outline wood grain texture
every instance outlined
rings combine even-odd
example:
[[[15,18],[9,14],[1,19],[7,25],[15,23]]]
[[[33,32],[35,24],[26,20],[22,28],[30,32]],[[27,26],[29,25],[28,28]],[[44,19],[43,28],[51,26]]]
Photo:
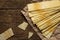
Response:
[[[26,23],[26,20],[22,14],[21,14],[20,10],[14,10],[8,9],[10,10],[0,10],[0,33],[2,33],[7,30],[7,29],[12,28],[13,32],[14,32],[14,36],[13,36],[6,40],[41,40],[40,39],[31,27],[32,26],[28,25],[27,29],[24,31],[17,27],[17,26],[23,22],[24,20]],[[34,33],[34,35],[29,39],[28,38],[28,32],[30,31]]]

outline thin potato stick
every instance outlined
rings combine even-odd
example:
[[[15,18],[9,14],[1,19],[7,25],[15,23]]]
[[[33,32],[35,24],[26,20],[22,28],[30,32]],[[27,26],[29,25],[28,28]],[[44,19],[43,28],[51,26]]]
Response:
[[[58,25],[59,24],[56,25],[49,30],[42,34],[47,38],[51,38],[50,37],[53,33]]]
[[[56,13],[57,12],[59,11],[54,11],[56,12],[52,12],[44,15],[45,14],[41,15],[38,15],[31,18],[34,24],[37,23],[42,20],[45,19],[45,18],[50,16]]]
[[[56,14],[47,18],[36,24],[37,26],[38,27],[39,27],[45,23],[49,20],[53,20],[58,17],[60,16],[60,12]]]
[[[60,18],[59,21],[56,17],[56,19],[49,21],[43,25],[38,28],[41,30],[42,30],[54,24],[55,24],[60,21]]]
[[[39,15],[50,14],[52,13],[50,12],[54,12],[58,10],[59,9],[51,10],[53,9],[49,10],[46,11],[44,9],[43,11],[37,10],[39,11],[28,12],[29,13],[29,17],[33,17]]]

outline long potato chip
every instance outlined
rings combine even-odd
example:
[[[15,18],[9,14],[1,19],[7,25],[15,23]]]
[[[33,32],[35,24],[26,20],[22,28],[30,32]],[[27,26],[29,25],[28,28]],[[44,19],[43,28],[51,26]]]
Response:
[[[42,30],[50,26],[55,23],[59,22],[60,20],[60,16],[58,20],[57,18],[51,21],[50,20],[46,23],[38,28],[40,28],[40,30]]]
[[[50,12],[55,12],[59,9],[56,9],[54,10],[45,11],[41,12],[40,10],[31,12],[29,12],[29,17],[32,17],[40,15],[45,15],[48,14],[46,15],[52,14],[54,14]]]
[[[37,26],[38,27],[39,27],[45,23],[46,22],[51,21],[49,20],[54,20],[56,18],[60,16],[60,12],[56,14],[47,18],[36,24]]]
[[[49,39],[55,30],[58,24],[56,25],[49,30],[42,34],[45,36],[45,37]]]
[[[28,11],[31,11],[43,9],[52,8],[60,6],[60,1],[43,1],[45,2],[41,2],[29,4],[27,5],[28,7]]]
[[[34,24],[35,24],[44,19],[56,13],[57,12],[59,11],[54,11],[56,12],[52,12],[47,14],[47,13],[40,15],[40,14],[31,18]]]

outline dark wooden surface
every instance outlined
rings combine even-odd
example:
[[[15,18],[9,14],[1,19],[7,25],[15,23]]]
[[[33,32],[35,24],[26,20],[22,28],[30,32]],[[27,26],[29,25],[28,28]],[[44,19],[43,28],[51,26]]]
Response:
[[[22,29],[21,29],[17,27],[17,26],[23,22],[24,21],[26,21],[27,22],[23,15],[22,15],[20,11],[22,10],[20,9],[23,9],[26,4],[29,3],[30,3],[31,0],[27,1],[29,0],[0,0],[0,33],[2,33],[9,28],[12,28],[15,35],[11,37],[8,39],[6,40],[40,40],[40,39],[31,27],[29,24],[27,28],[24,32]],[[29,39],[28,38],[28,32],[30,31],[34,33],[32,37]]]

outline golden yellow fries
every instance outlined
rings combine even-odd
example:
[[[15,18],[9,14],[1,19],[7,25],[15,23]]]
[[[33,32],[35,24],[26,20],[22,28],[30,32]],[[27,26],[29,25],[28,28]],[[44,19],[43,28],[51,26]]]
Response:
[[[50,38],[50,37],[53,33],[57,26],[60,21],[60,1],[43,1],[45,2],[32,3],[27,5],[28,9],[29,16],[34,24],[36,24],[36,25],[41,31],[43,36],[47,37],[45,38]]]

